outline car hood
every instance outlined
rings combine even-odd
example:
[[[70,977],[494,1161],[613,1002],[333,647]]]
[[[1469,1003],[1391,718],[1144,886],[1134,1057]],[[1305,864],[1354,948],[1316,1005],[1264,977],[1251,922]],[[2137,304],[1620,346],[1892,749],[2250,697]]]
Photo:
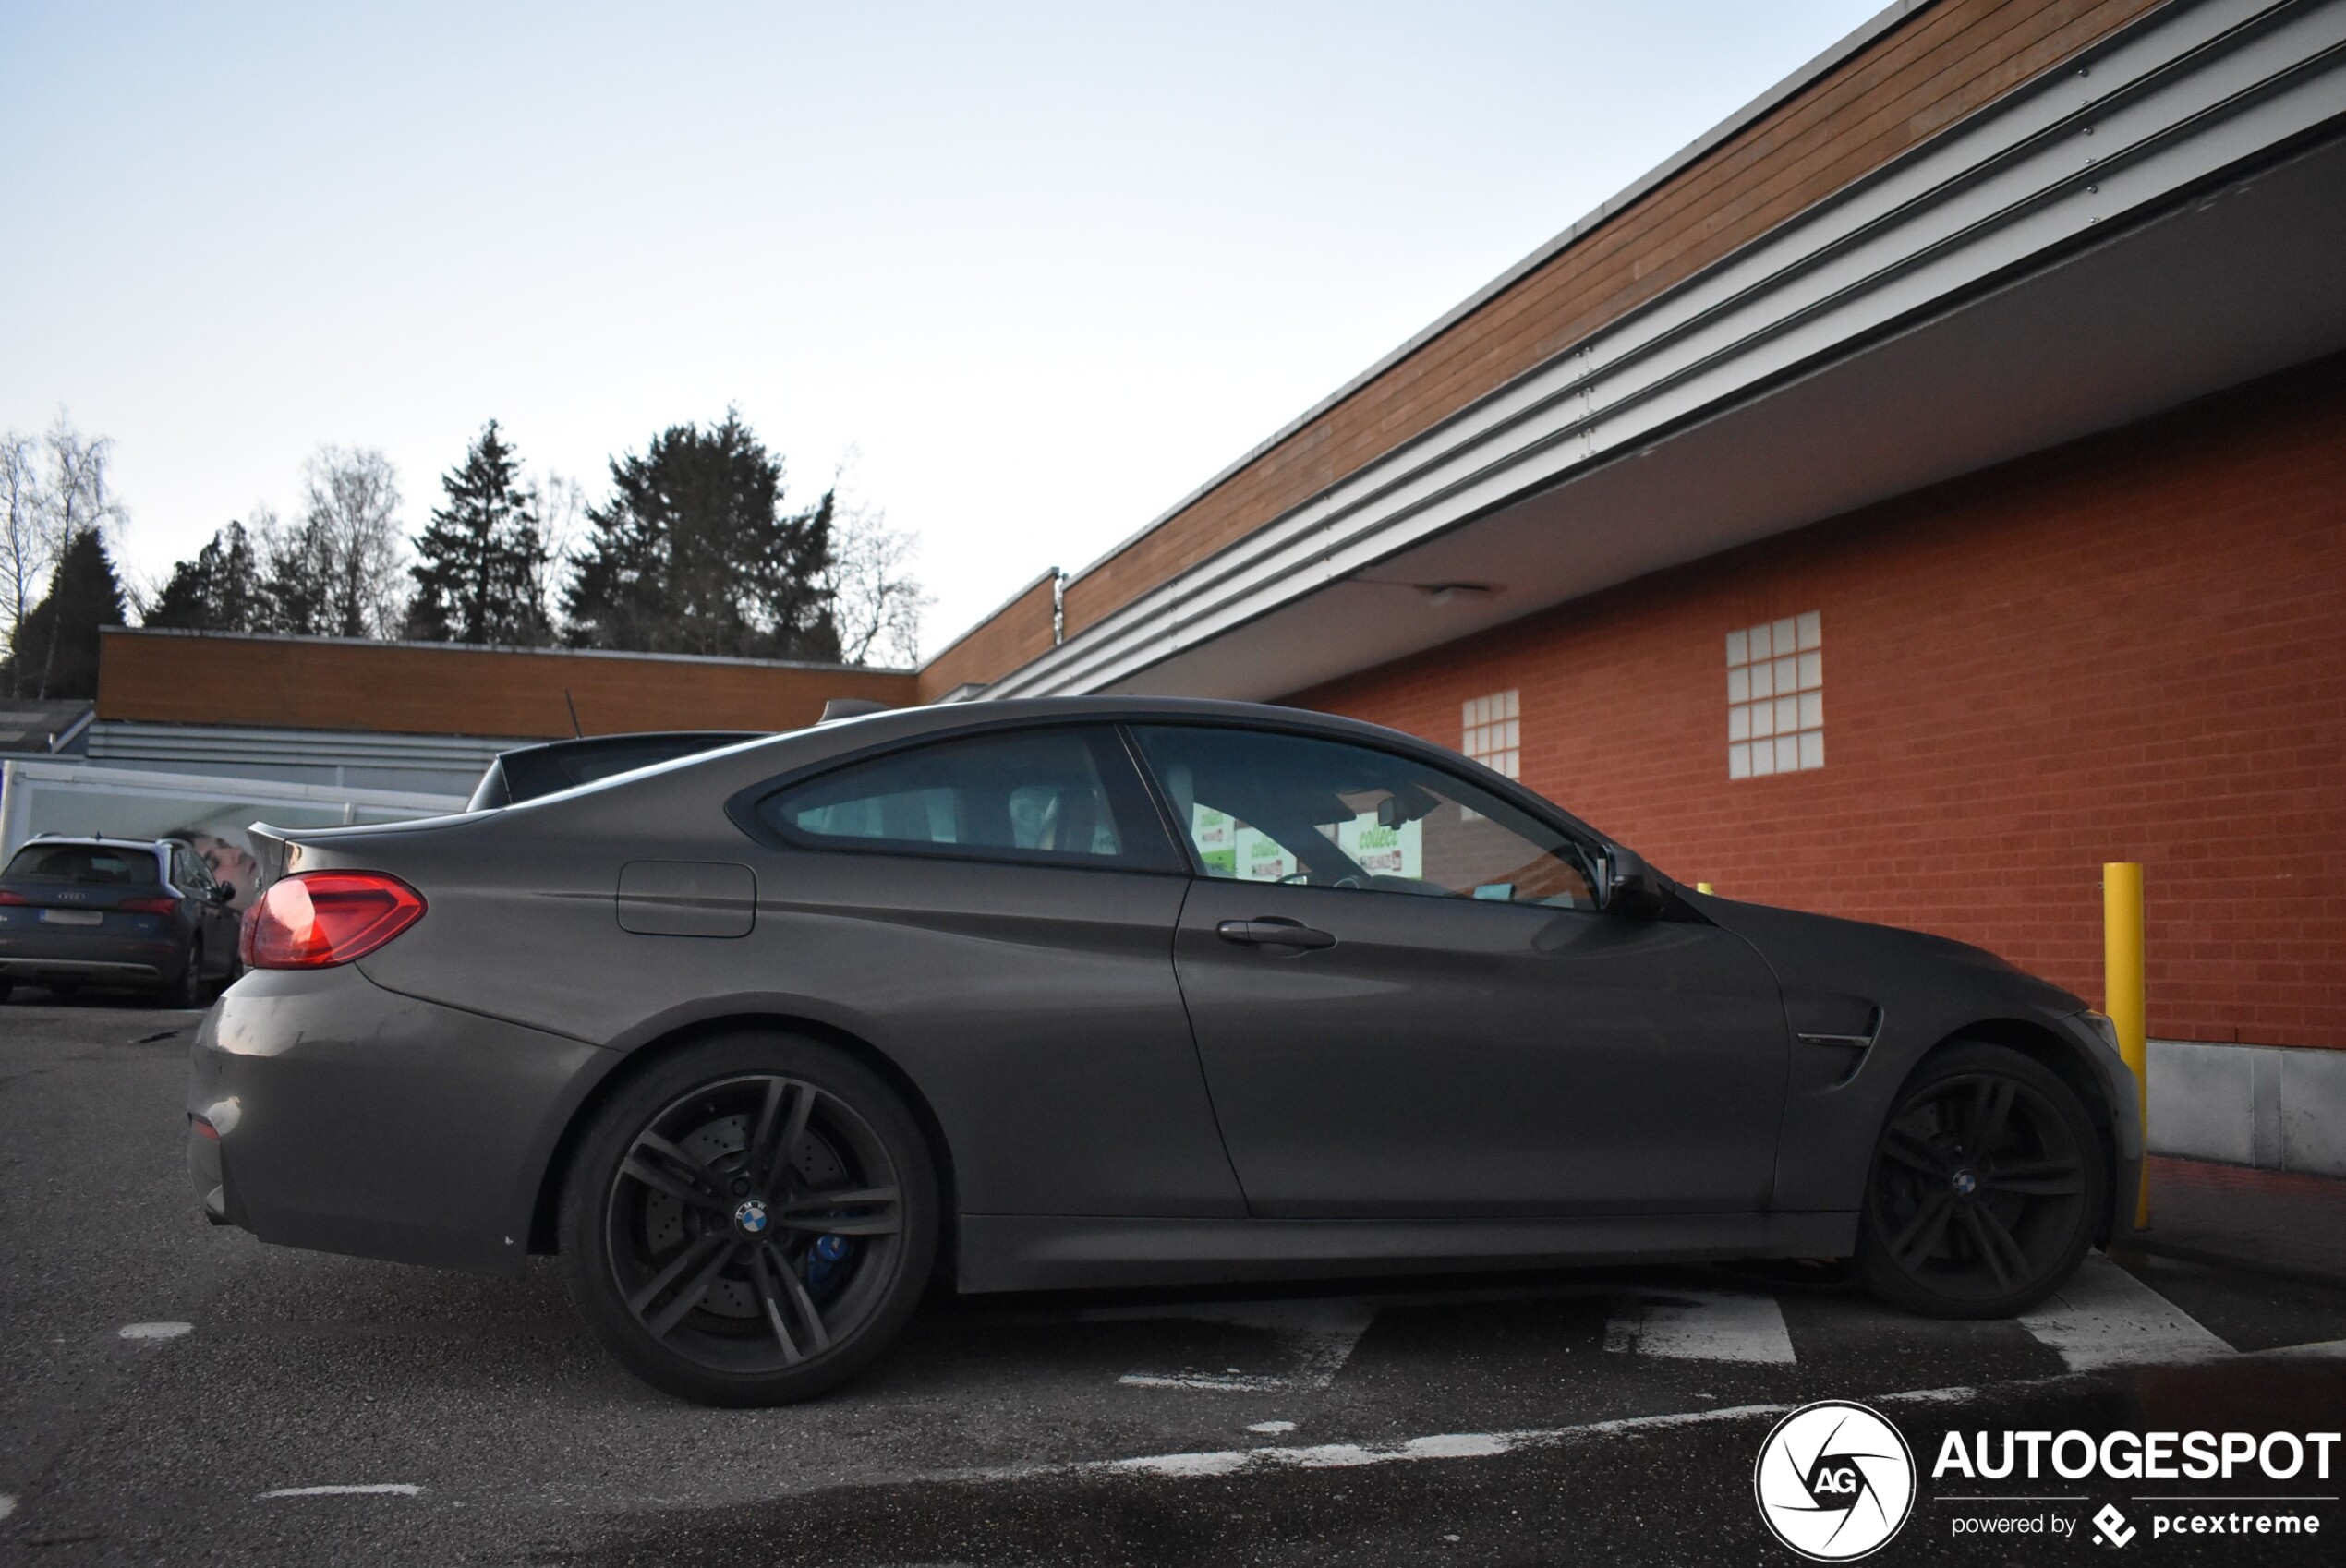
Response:
[[[2085,1010],[2089,1005],[2074,994],[2030,973],[1988,949],[1929,933],[1688,892],[1686,900],[1716,923],[1747,940],[1775,971],[1788,996],[1799,993],[1863,996],[1878,1002],[1891,995],[1935,994],[1952,1004],[2059,1016]]]

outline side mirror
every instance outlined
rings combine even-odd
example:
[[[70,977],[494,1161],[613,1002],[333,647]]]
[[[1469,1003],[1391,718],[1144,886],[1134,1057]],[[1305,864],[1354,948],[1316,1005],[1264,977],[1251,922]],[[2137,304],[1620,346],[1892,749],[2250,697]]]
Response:
[[[211,886],[207,897],[216,904],[225,905],[231,902],[235,896],[235,890],[226,884],[215,883]]]
[[[1657,914],[1663,905],[1661,880],[1637,852],[1618,844],[1607,844],[1602,860],[1606,883],[1604,908],[1639,916]]]

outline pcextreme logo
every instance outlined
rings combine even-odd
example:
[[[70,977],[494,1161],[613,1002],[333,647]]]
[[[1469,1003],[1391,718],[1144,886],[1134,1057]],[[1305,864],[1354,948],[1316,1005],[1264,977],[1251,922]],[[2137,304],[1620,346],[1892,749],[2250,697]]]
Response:
[[[1846,1562],[1868,1556],[1893,1539],[1910,1515],[1916,1490],[1916,1466],[1912,1453],[1899,1430],[1877,1411],[1849,1401],[1820,1401],[1796,1409],[1775,1425],[1761,1446],[1754,1473],[1755,1496],[1762,1520],[1784,1545],[1804,1557],[1819,1562]]]

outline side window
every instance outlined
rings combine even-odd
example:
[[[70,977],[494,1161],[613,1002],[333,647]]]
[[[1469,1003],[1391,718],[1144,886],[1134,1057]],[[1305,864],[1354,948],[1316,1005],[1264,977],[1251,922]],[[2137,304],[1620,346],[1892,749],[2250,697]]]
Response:
[[[212,882],[209,874],[187,847],[175,844],[171,851],[173,885],[184,892],[201,895]]]
[[[1210,876],[1593,910],[1593,877],[1581,848],[1569,838],[1469,782],[1410,759],[1353,744],[1276,732],[1182,726],[1144,726],[1134,729],[1143,754]]]
[[[768,796],[757,808],[760,819],[792,842],[815,848],[927,853],[1152,870],[1180,869],[1114,732],[1095,726],[1006,732],[941,742],[851,765]]]

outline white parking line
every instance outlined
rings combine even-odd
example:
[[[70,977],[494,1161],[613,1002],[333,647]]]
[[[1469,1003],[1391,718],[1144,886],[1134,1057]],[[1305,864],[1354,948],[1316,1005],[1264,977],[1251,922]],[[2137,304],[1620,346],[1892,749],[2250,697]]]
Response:
[[[1375,1304],[1342,1299],[1240,1303],[1189,1309],[1177,1315],[1187,1320],[1230,1324],[1270,1332],[1296,1364],[1291,1373],[1249,1374],[1235,1368],[1220,1373],[1186,1370],[1177,1373],[1131,1372],[1118,1379],[1123,1386],[1223,1393],[1314,1392],[1327,1388],[1348,1359],[1361,1335],[1375,1319]]]
[[[1768,1403],[1689,1413],[1621,1418],[1570,1427],[1484,1433],[1452,1433],[1416,1438],[1393,1445],[1329,1444],[1167,1454],[1077,1464],[1066,1468],[1075,1474],[1119,1474],[1178,1478],[1226,1475],[1251,1468],[1337,1468],[1432,1460],[1490,1457],[1582,1437],[1602,1436],[1781,1414],[1793,1406]]]
[[[14,1513],[17,1501],[13,1495],[0,1493],[0,1520],[4,1520]]]
[[[2231,1354],[2231,1346],[2151,1288],[2106,1258],[2090,1254],[2073,1279],[2042,1306],[2020,1317],[2020,1322],[2041,1343],[2058,1353],[2071,1370],[2088,1370],[2114,1365],[2198,1360]]]
[[[1780,1307],[1773,1297],[1704,1291],[1690,1291],[1620,1302],[1607,1324],[1605,1350],[1675,1359],[1792,1365],[1796,1360]]]
[[[163,1321],[126,1324],[117,1332],[121,1339],[140,1342],[161,1342],[179,1338],[191,1333],[193,1326],[190,1322]]]
[[[932,1473],[915,1479],[947,1483],[1024,1481],[1053,1476],[1119,1475],[1175,1478],[1223,1476],[1248,1470],[1281,1468],[1336,1468],[1433,1460],[1489,1457],[1574,1441],[1780,1415],[1796,1407],[1792,1404],[1764,1403],[1698,1411],[1621,1417],[1564,1427],[1481,1433],[1449,1433],[1421,1437],[1385,1447],[1345,1443],[1301,1446],[1270,1446],[1046,1465],[1033,1465]],[[1977,1398],[1980,1391],[1971,1387],[1949,1387],[1900,1392],[1869,1397],[1872,1405],[1951,1404]]]
[[[265,1500],[340,1496],[364,1496],[381,1495],[413,1497],[420,1494],[422,1488],[416,1483],[378,1483],[373,1484],[327,1485],[279,1488],[258,1494],[258,1500]]]

